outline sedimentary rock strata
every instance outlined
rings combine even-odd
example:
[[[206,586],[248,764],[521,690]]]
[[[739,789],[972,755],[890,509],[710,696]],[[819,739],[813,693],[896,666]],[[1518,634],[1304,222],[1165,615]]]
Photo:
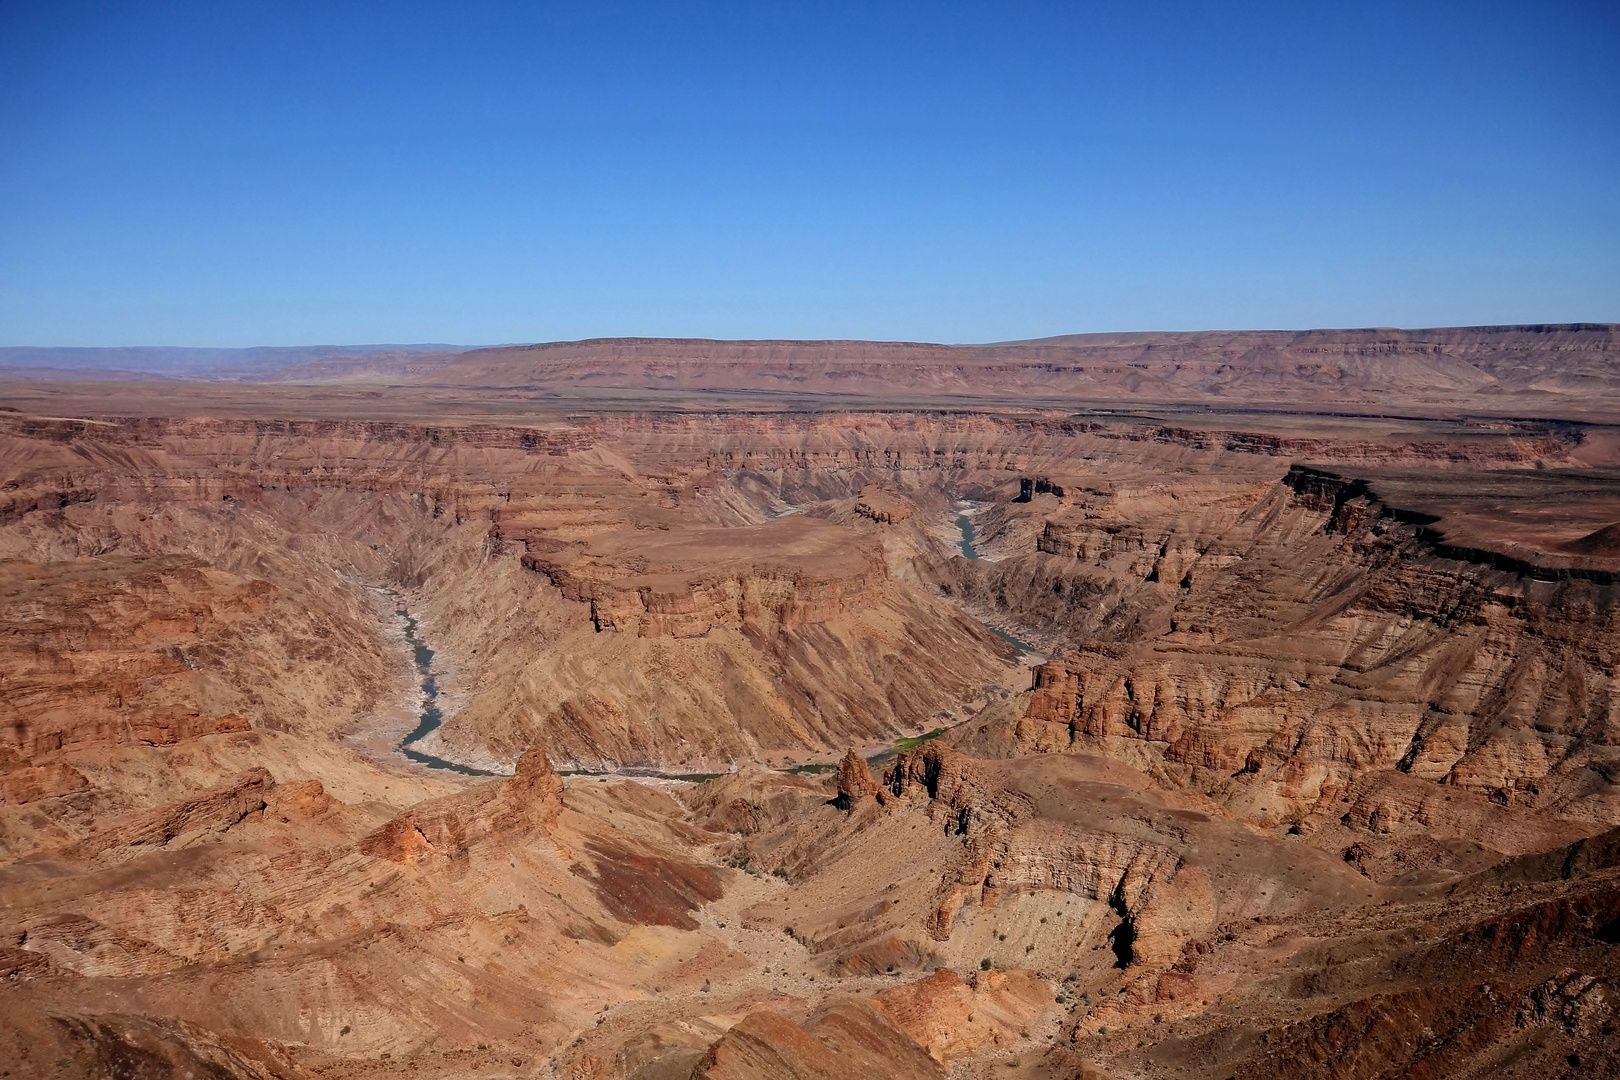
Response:
[[[601,342],[410,360],[397,387],[27,384],[0,415],[0,1055],[18,1075],[297,1078],[565,1077],[596,1080],[708,1077],[1607,1075],[1620,1067],[1620,747],[1616,687],[1620,430],[1602,415],[1610,328],[1042,341],[967,351],[882,345]],[[1389,416],[1350,406],[1387,377]],[[1129,409],[1077,399],[1101,386],[1138,402]],[[1300,396],[1348,385],[1332,416]]]

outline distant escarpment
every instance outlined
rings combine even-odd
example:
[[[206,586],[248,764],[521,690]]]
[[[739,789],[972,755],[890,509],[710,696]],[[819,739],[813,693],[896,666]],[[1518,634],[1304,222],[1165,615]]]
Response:
[[[1514,414],[1551,416],[1620,401],[1614,360],[1620,353],[1620,328],[1606,323],[1448,328],[1092,334],[982,345],[852,341],[736,341],[640,338],[598,339],[467,351],[416,378],[433,386],[530,387],[575,392],[611,389],[652,393],[726,391],[884,400],[1071,401],[1207,401],[1306,404],[1318,407],[1328,392],[1336,409],[1392,404],[1463,404]]]

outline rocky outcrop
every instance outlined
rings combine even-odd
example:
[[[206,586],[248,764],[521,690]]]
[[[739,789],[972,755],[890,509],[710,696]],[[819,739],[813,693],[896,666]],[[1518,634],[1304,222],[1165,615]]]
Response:
[[[935,941],[949,941],[966,905],[993,910],[1006,896],[1043,891],[1072,894],[1108,904],[1120,918],[1110,938],[1119,968],[1172,962],[1185,940],[1208,927],[1216,913],[1209,881],[1197,868],[1184,868],[1183,842],[1172,829],[1153,836],[1133,830],[1057,823],[1041,815],[1037,799],[987,765],[949,748],[932,743],[901,755],[884,779],[893,796],[926,795],[931,818],[962,839],[963,857],[945,871],[926,928]]]
[[[1463,558],[1428,535],[1438,530],[1488,543],[1461,478],[1380,480],[1436,512],[1394,508],[1374,486],[1322,470],[1295,470],[1286,481],[1211,498],[1152,488],[1088,496],[1044,520],[1033,555],[1004,561],[985,571],[1010,612],[1061,631],[1073,645],[1040,670],[1015,742],[1024,752],[1073,750],[1094,739],[1137,741],[1181,776],[1265,827],[1297,822],[1360,778],[1386,769],[1465,788],[1502,803],[1599,823],[1620,822],[1620,793],[1591,768],[1620,738],[1610,719],[1616,692],[1603,657],[1620,635],[1610,592],[1595,565],[1519,572],[1498,560]],[[1482,491],[1538,498],[1548,514],[1569,514],[1561,490],[1588,504],[1598,497],[1570,479],[1534,483],[1481,480]]]
[[[17,767],[0,772],[0,803],[22,804],[84,790],[89,787],[88,780],[78,770],[63,762],[51,762],[46,764]]]
[[[1051,494],[1060,499],[1064,496],[1064,488],[1047,477],[1027,478],[1020,478],[1020,492],[1012,501],[1016,503],[1030,503],[1036,494]]]
[[[872,1004],[853,999],[820,1010],[802,1027],[774,1012],[760,1010],[747,1015],[713,1045],[691,1073],[692,1080],[869,1080],[875,1076],[895,1080],[943,1080],[945,1070]]]
[[[254,768],[231,781],[174,804],[112,820],[72,849],[73,856],[108,863],[122,862],[163,848],[182,848],[216,839],[249,817],[263,811],[276,782],[264,768]]]
[[[563,807],[564,786],[562,779],[550,763],[545,751],[538,747],[532,747],[519,758],[514,775],[501,782],[500,793],[501,808],[494,822],[495,828],[531,828],[548,829],[554,826]]]
[[[1005,826],[1017,825],[1033,816],[1033,807],[1026,796],[993,781],[990,775],[976,759],[936,742],[930,742],[918,748],[900,753],[884,775],[884,786],[894,797],[905,797],[915,793],[928,799],[931,810],[936,819],[953,823],[958,832],[964,834],[975,824]]]
[[[915,511],[914,505],[896,491],[876,485],[867,485],[860,493],[854,507],[855,514],[880,524],[895,525],[911,519]]]
[[[873,1001],[888,1018],[940,1062],[947,1062],[997,1049],[1011,1049],[1054,1008],[1052,986],[1028,970],[975,972],[967,983],[951,968],[941,967],[927,978],[879,992]]]
[[[880,790],[864,757],[851,748],[840,762],[837,774],[837,791],[836,802],[840,809],[851,810],[864,800],[878,798]]]
[[[419,804],[361,839],[357,849],[366,854],[411,866],[433,858],[452,860],[463,856],[472,845],[498,836],[553,829],[563,806],[563,783],[540,747],[533,747],[520,757],[516,773],[508,779],[488,782],[464,792]]]

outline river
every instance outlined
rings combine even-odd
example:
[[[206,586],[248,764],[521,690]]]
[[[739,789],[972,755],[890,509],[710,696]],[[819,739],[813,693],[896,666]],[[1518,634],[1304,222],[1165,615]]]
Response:
[[[971,560],[979,558],[975,545],[976,532],[973,522],[964,512],[956,517],[956,524],[960,532],[959,548],[964,557]]]
[[[475,768],[416,750],[412,746],[442,726],[443,715],[438,703],[439,693],[434,666],[434,650],[423,641],[418,632],[419,622],[401,603],[395,612],[403,621],[405,642],[411,647],[423,697],[418,725],[399,743],[399,750],[410,760],[426,767],[472,776],[498,776],[503,774]],[[691,773],[687,774],[666,773],[648,769],[631,768],[607,773],[592,771],[566,771],[563,775],[616,775],[631,777],[689,781],[701,781],[718,774]],[[959,550],[966,559],[980,558],[975,546],[976,532],[971,518],[964,512],[957,515],[955,522],[960,532]],[[1041,650],[986,621],[980,620],[992,632],[1016,648],[1022,655],[1043,656]]]
[[[967,559],[976,560],[980,557],[976,549],[976,529],[967,512],[959,512],[955,520],[956,525],[960,533],[959,547],[962,555]],[[1043,650],[1010,634],[999,627],[981,618],[980,621],[995,634],[1019,650],[1021,654],[1044,657]]]
[[[472,776],[495,776],[500,774],[472,767],[421,752],[410,747],[441,726],[443,718],[438,702],[439,691],[433,665],[434,651],[419,638],[418,621],[401,605],[395,613],[403,618],[405,641],[411,646],[423,696],[419,724],[399,743],[399,749],[408,759],[425,766]]]

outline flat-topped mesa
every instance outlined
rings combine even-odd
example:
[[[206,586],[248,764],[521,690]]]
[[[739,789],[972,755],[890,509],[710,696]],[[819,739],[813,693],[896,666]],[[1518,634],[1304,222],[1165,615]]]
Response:
[[[523,566],[542,573],[570,600],[590,603],[595,628],[650,637],[701,637],[717,626],[741,629],[746,623],[769,630],[821,622],[867,609],[882,594],[890,579],[878,546],[832,525],[797,517],[754,526],[724,527],[680,524],[614,529],[571,544],[525,528],[521,520],[496,522],[497,538],[526,544]]]
[[[974,345],[855,341],[597,339],[467,351],[419,377],[421,385],[566,389],[571,397],[598,388],[654,394],[740,392],[755,408],[763,395],[796,398],[817,393],[890,402],[912,400],[1001,402],[1198,401],[1287,403],[1341,409],[1369,406],[1387,409],[1392,398],[1479,404],[1497,413],[1515,405],[1553,416],[1579,406],[1577,399],[1609,407],[1620,391],[1612,363],[1620,328],[1606,323],[1413,329],[1368,328],[1340,330],[1093,334]]]
[[[1498,470],[1469,476],[1464,483],[1453,477],[1403,469],[1346,470],[1295,463],[1283,480],[1299,504],[1330,515],[1326,531],[1347,535],[1382,518],[1411,527],[1417,540],[1439,557],[1545,581],[1583,579],[1610,586],[1620,583],[1620,496],[1612,477],[1525,470]]]
[[[912,502],[895,491],[877,484],[868,484],[861,491],[854,508],[856,514],[881,524],[897,524],[912,518],[915,508]]]

